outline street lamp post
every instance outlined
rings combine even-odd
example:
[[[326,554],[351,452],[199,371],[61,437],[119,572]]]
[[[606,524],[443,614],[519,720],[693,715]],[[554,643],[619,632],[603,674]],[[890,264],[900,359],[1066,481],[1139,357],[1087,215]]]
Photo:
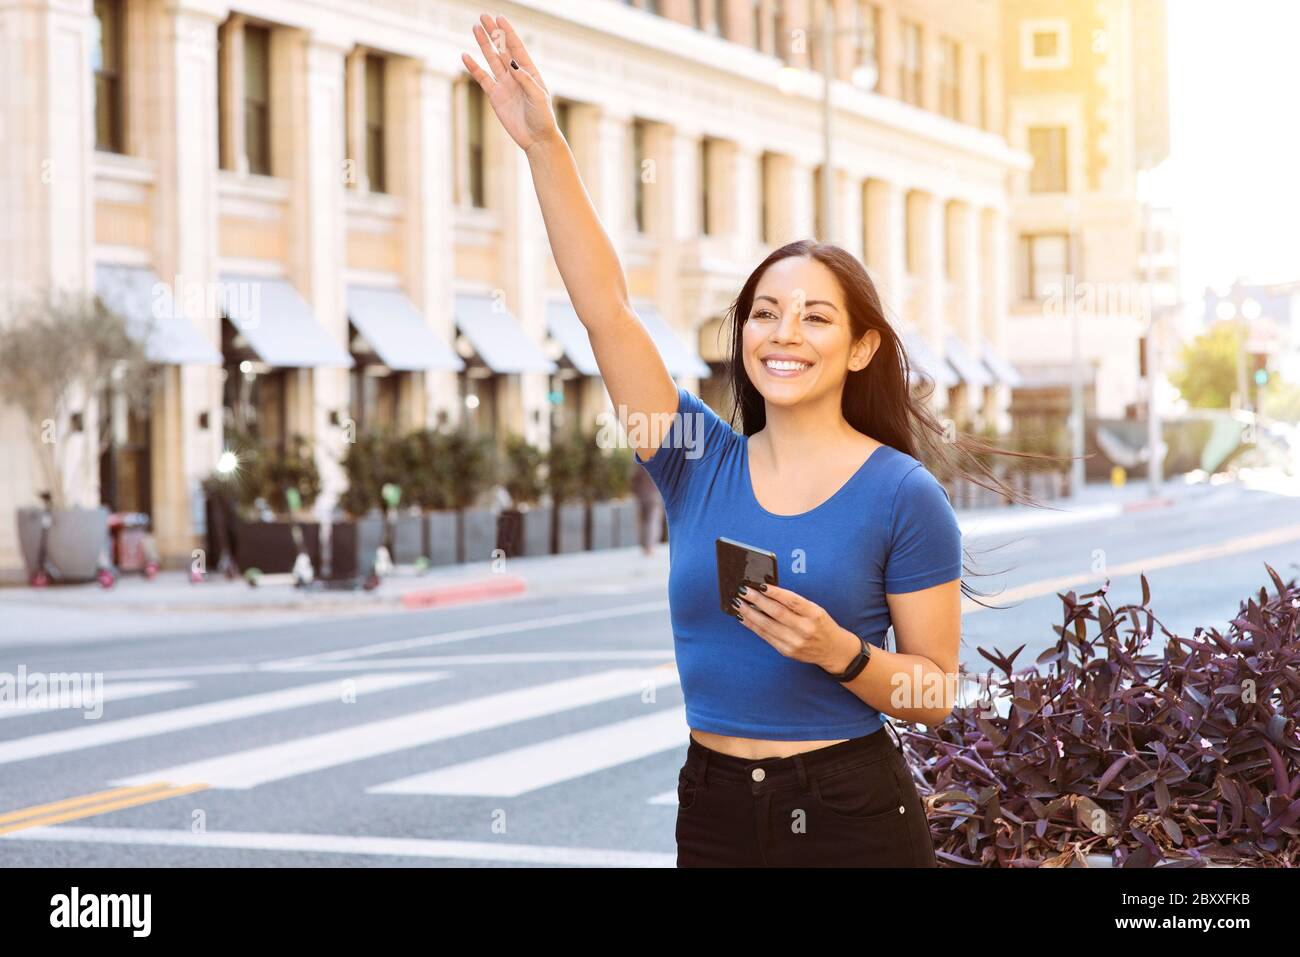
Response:
[[[835,176],[833,172],[832,155],[832,111],[831,92],[834,75],[834,44],[835,30],[833,4],[832,0],[822,0],[822,25],[820,31],[820,40],[822,45],[823,89],[823,158],[820,208],[823,236],[821,240],[834,243],[836,234],[834,215]]]

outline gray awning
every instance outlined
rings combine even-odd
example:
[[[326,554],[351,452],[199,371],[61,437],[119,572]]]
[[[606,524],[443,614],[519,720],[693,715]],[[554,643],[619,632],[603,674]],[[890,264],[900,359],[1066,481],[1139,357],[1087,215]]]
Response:
[[[349,319],[386,367],[399,371],[458,371],[464,368],[464,362],[429,327],[413,303],[399,289],[348,285],[347,291],[347,309]]]
[[[161,281],[150,268],[99,263],[95,267],[95,293],[107,309],[122,316],[132,337],[143,342],[147,358],[154,363],[177,365],[222,365],[221,353],[207,342],[176,303],[170,287]]]
[[[908,329],[901,334],[909,365],[914,372],[919,371],[933,379],[937,387],[953,387],[959,384],[960,380],[955,372],[949,364],[936,356],[925,339],[915,329]]]
[[[659,351],[669,374],[674,377],[686,377],[707,378],[711,376],[711,369],[700,357],[693,347],[687,345],[662,317],[656,307],[648,301],[640,300],[632,303],[634,310],[647,330]]]
[[[1069,363],[1035,364],[1025,364],[1018,367],[1021,377],[1019,387],[1027,389],[1047,389],[1068,388],[1072,386],[1073,366]],[[1086,386],[1095,386],[1096,371],[1092,361],[1083,361],[1080,368],[1082,383]]]
[[[958,335],[948,335],[945,340],[946,359],[956,371],[966,386],[973,388],[978,388],[992,385],[994,381],[992,375],[979,359],[974,356]]]
[[[986,340],[981,340],[981,357],[985,365],[991,372],[999,384],[1015,388],[1019,387],[1022,383],[1022,377],[1014,364],[997,353],[990,343]]]
[[[347,351],[332,339],[326,329],[317,321],[308,305],[287,280],[234,274],[223,274],[220,278],[220,297],[225,314],[256,355],[264,362],[273,367],[307,368],[316,367],[351,367],[355,364]]]
[[[496,308],[493,298],[484,294],[462,294],[455,296],[455,317],[458,328],[467,338],[482,361],[494,372],[502,374],[523,373],[551,373],[556,371],[556,366],[529,336],[511,313],[503,307]]]
[[[592,349],[587,331],[570,303],[567,299],[552,299],[547,302],[546,313],[548,332],[561,346],[567,359],[580,374],[588,376],[599,376],[600,372]]]

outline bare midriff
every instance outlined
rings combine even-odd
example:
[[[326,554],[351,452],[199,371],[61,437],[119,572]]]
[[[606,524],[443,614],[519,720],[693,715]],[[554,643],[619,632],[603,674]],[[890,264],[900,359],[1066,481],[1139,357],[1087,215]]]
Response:
[[[698,743],[712,750],[749,760],[759,760],[769,758],[784,758],[840,743],[847,739],[842,739],[819,741],[776,741],[728,736],[691,729],[690,734]]]

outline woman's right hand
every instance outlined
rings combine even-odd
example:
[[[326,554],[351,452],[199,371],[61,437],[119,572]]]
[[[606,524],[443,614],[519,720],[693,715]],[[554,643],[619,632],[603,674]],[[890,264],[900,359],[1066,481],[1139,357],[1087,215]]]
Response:
[[[471,75],[480,85],[500,122],[512,139],[525,151],[557,131],[557,124],[546,86],[520,38],[506,18],[482,14],[479,23],[474,25],[473,33],[491,72],[484,71],[469,53],[462,53],[462,61]],[[503,47],[506,53],[499,52],[498,46]]]

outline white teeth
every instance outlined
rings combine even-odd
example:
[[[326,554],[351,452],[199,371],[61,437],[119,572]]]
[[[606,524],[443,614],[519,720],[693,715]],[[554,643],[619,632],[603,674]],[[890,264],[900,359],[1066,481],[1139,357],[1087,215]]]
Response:
[[[809,364],[797,361],[783,360],[769,360],[765,360],[765,365],[770,369],[777,371],[801,371],[807,368]]]

